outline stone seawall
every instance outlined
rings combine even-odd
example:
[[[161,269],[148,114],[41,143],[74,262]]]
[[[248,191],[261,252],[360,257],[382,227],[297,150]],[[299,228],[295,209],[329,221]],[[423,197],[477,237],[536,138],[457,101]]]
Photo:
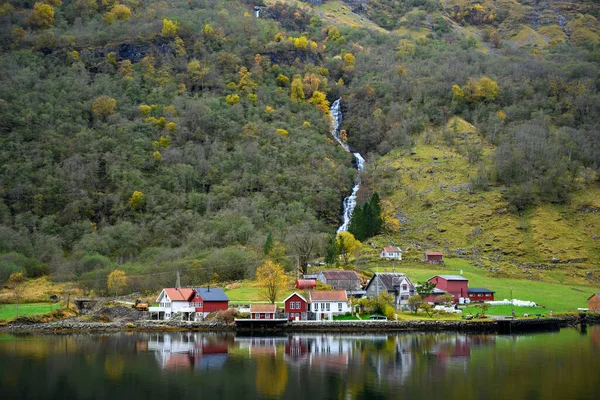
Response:
[[[297,321],[277,327],[253,328],[252,332],[271,331],[300,332],[369,332],[416,331],[423,332],[450,331],[470,333],[520,333],[547,330],[557,330],[562,327],[581,326],[582,320],[580,316],[574,315],[567,315],[553,318],[538,318],[510,320],[432,321],[421,321],[417,320],[403,321]],[[11,323],[0,327],[0,332],[21,333],[53,333],[139,331],[243,331],[234,324],[210,321],[206,322],[166,321],[139,320],[128,322],[88,322],[70,319],[46,323]],[[587,314],[584,324],[600,324],[600,315]]]

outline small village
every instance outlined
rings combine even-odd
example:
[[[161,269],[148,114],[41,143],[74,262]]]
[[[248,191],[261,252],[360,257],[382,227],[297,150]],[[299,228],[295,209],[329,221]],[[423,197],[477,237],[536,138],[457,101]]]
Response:
[[[203,321],[221,312],[234,311],[237,326],[273,326],[298,322],[342,321],[347,320],[365,321],[400,320],[398,313],[424,312],[430,315],[443,315],[454,314],[465,320],[488,317],[485,311],[492,305],[513,305],[512,316],[502,317],[510,320],[516,317],[552,317],[552,310],[544,310],[544,313],[533,314],[514,312],[522,306],[536,307],[535,302],[507,299],[496,301],[494,289],[482,287],[470,287],[468,279],[460,274],[438,274],[419,284],[402,272],[376,272],[366,281],[354,270],[324,269],[314,266],[312,271],[295,280],[293,292],[279,302],[274,301],[270,304],[240,304],[230,305],[230,299],[221,287],[181,288],[183,287],[163,288],[156,300],[157,306],[142,307],[152,320]],[[381,260],[402,261],[402,250],[397,247],[384,247],[380,254]],[[594,294],[588,298],[588,308],[583,308],[579,311],[600,312],[600,294]],[[439,252],[425,252],[423,262],[431,264],[443,264],[443,254]],[[473,314],[472,309],[479,310]]]

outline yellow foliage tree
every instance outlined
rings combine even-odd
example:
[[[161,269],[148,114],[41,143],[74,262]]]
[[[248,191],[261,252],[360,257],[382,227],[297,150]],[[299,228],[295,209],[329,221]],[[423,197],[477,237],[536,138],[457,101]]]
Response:
[[[152,111],[152,107],[151,107],[147,105],[143,104],[139,106],[139,108],[140,112],[144,115],[150,115],[151,111]]]
[[[359,252],[361,244],[350,232],[339,232],[336,237],[336,244],[339,251],[340,258],[341,258],[344,265],[348,265],[351,257]]]
[[[415,47],[412,41],[407,39],[401,39],[398,46],[396,50],[397,50],[398,55],[402,57],[409,57],[415,54]]]
[[[274,304],[277,299],[278,295],[286,289],[287,281],[283,268],[278,264],[271,261],[266,261],[265,263],[257,268],[256,277],[257,282],[260,287],[260,295],[272,304]]]
[[[122,294],[127,284],[127,278],[125,272],[121,270],[117,269],[108,274],[107,285],[110,292],[115,294],[115,296]]]
[[[46,29],[52,27],[54,24],[54,18],[55,10],[51,5],[39,2],[34,4],[34,7],[28,19],[28,23],[34,27],[42,29]]]
[[[174,37],[177,35],[178,27],[178,23],[172,21],[167,19],[163,19],[163,26],[161,31],[161,35],[165,37]]]
[[[304,93],[302,77],[299,75],[295,75],[293,78],[291,86],[291,91],[290,98],[294,101],[302,101],[306,98]]]
[[[399,220],[395,217],[394,208],[391,202],[387,200],[380,200],[379,204],[381,209],[381,216],[383,225],[383,229],[390,232],[397,232],[400,228],[400,224]]]
[[[115,17],[117,20],[126,21],[130,19],[131,15],[131,9],[128,7],[122,4],[116,4],[111,11],[111,12]]]
[[[306,50],[308,47],[308,39],[302,36],[301,37],[295,38],[294,41],[294,47],[298,49]]]
[[[210,36],[214,35],[215,31],[215,30],[211,24],[206,24],[203,29],[203,34],[206,36]]]
[[[307,101],[309,102],[307,103],[314,104],[319,111],[324,114],[329,115],[330,113],[330,103],[326,98],[326,97],[325,93],[318,91],[314,91],[312,97]]]
[[[237,94],[232,94],[227,96],[226,97],[226,102],[231,105],[234,105],[238,103],[240,99],[239,95]]]
[[[278,129],[277,128],[276,133],[281,136],[286,137],[290,134],[289,133],[287,130],[283,129]]]
[[[105,120],[109,116],[115,113],[116,109],[116,99],[106,96],[98,96],[93,102],[91,108],[92,112],[95,116]]]
[[[145,202],[145,196],[143,192],[139,191],[134,191],[132,195],[129,200],[131,207],[135,210],[140,210],[143,206]]]

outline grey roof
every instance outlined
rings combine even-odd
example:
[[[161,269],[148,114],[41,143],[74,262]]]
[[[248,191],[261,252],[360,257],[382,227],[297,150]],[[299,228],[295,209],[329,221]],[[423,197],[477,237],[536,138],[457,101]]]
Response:
[[[195,291],[202,297],[203,301],[229,301],[228,297],[221,288],[196,288]]]
[[[433,288],[433,292],[431,293],[436,294],[443,294],[447,292],[441,289],[439,289],[436,287],[437,288]]]
[[[453,280],[455,281],[460,280],[460,281],[464,280],[468,280],[469,279],[462,277],[464,276],[456,275],[435,275],[447,280]]]
[[[328,270],[326,271],[322,271],[322,273],[326,279],[337,280],[356,280],[360,281],[360,278],[357,273],[353,271],[341,270]]]
[[[468,292],[471,293],[495,293],[495,291],[490,290],[486,288],[468,288]]]
[[[367,287],[373,282],[376,277],[379,277],[380,281],[386,290],[394,290],[394,282],[396,286],[399,284],[399,280],[396,278],[404,278],[407,276],[402,273],[375,273],[372,278],[368,283]]]

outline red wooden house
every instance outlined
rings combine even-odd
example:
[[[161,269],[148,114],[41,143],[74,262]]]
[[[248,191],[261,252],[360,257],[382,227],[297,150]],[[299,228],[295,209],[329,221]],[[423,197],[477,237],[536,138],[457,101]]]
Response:
[[[195,307],[196,313],[200,313],[204,317],[205,317],[212,312],[227,310],[228,308],[229,299],[222,289],[218,288],[195,288],[195,297],[189,303]]]
[[[454,296],[454,302],[459,302],[459,298],[467,298],[469,295],[468,283],[468,279],[458,275],[438,275],[429,279],[428,282],[432,282],[436,285],[436,289],[445,291]]]
[[[250,309],[251,319],[275,319],[276,305],[272,304],[251,304]]]
[[[308,306],[307,300],[300,295],[294,292],[284,300],[284,311],[288,317],[289,320],[307,320],[307,316]]]
[[[440,252],[425,252],[424,255],[424,262],[434,264],[443,264],[443,254]]]

